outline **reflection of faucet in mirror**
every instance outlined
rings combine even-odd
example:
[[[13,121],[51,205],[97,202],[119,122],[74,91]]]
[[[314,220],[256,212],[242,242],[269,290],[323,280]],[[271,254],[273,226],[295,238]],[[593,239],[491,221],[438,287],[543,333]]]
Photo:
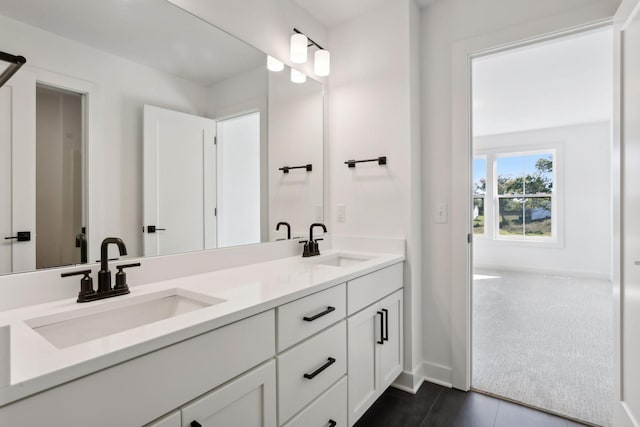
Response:
[[[287,227],[287,240],[290,240],[291,238],[291,227],[289,223],[285,222],[279,222],[276,226],[276,231],[279,231],[281,225]]]
[[[302,241],[298,243],[304,243],[303,257],[307,257],[320,255],[319,246],[317,242],[323,240],[323,238],[314,239],[313,234],[313,229],[316,227],[321,227],[326,234],[327,230],[325,225],[321,223],[313,223],[310,227],[310,236],[308,241]]]
[[[75,238],[75,246],[76,248],[80,248],[81,256],[81,263],[85,265],[88,261],[87,250],[87,240],[86,235],[83,230],[83,232],[82,233],[78,233]]]

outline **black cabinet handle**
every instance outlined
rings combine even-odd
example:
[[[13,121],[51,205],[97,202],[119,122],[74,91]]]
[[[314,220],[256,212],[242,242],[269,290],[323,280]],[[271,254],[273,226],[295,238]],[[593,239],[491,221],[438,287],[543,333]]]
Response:
[[[337,424],[337,422],[331,419],[329,421],[329,427],[335,427]]]
[[[310,374],[304,373],[304,378],[308,379],[312,379],[330,366],[336,362],[336,359],[329,357],[327,362],[322,366]]]
[[[166,231],[166,229],[164,228],[158,228],[158,227],[154,225],[150,225],[148,226],[147,227],[147,233],[155,233],[158,231]]]
[[[377,315],[380,315],[380,340],[376,342],[379,344],[384,344],[384,313],[378,310]]]
[[[388,310],[386,309],[382,309],[383,314],[384,312],[385,324],[385,330],[384,334],[382,338],[383,341],[388,341],[389,326],[388,319]]]
[[[304,318],[303,316],[303,320],[309,322],[313,321],[330,313],[334,311],[335,311],[335,307],[329,306],[328,306],[326,310],[310,317],[305,316]]]
[[[190,427],[202,427],[202,425],[198,422],[194,420],[190,423]]]
[[[10,240],[15,239],[19,242],[24,242],[31,241],[31,232],[29,231],[19,231],[16,236],[10,236],[3,238],[6,240]]]

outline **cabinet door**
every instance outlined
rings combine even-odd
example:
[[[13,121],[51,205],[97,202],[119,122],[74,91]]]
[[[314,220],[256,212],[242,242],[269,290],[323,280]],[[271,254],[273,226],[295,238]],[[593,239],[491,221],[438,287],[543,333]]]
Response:
[[[348,392],[349,426],[353,425],[364,413],[377,398],[380,385],[377,365],[379,352],[377,347],[382,346],[381,323],[382,317],[378,304],[374,304],[348,319]]]
[[[276,416],[275,361],[272,360],[266,364],[217,389],[182,409],[182,427],[221,427],[276,427]]]
[[[384,344],[379,347],[380,354],[379,363],[379,369],[382,391],[389,387],[402,371],[403,362],[403,291],[400,290],[381,301],[380,308],[384,315],[384,331],[383,338]]]

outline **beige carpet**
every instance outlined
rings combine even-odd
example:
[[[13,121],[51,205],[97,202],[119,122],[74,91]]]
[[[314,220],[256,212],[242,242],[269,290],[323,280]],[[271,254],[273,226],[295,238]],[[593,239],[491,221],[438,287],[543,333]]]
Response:
[[[474,277],[473,293],[472,362],[472,386],[477,389],[598,425],[610,426],[612,418],[613,358],[613,334],[612,285],[607,281],[547,276],[508,272],[477,271]]]

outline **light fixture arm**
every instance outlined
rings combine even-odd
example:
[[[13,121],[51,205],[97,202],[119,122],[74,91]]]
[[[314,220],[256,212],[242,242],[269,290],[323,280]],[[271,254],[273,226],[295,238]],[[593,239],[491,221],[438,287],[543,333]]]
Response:
[[[301,34],[306,36],[309,43],[307,47],[316,46],[318,49],[323,50],[325,49],[317,43],[302,32],[296,28],[293,28],[293,31],[298,34]]]

